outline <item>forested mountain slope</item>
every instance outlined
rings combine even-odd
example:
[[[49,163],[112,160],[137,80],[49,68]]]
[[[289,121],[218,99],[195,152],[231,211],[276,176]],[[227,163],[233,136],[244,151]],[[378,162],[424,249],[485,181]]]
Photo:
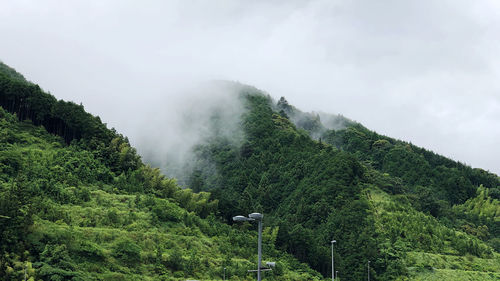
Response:
[[[213,120],[214,137],[206,139],[194,148],[195,157],[186,180],[187,189],[182,189],[158,170],[145,165],[127,139],[84,110],[82,105],[57,100],[7,66],[0,64],[0,274],[6,280],[18,280],[24,277],[24,270],[32,280],[220,280],[224,266],[232,280],[252,280],[256,276],[246,271],[255,267],[256,225],[232,224],[231,216],[261,211],[265,214],[264,254],[265,260],[277,260],[278,267],[265,275],[265,280],[321,280],[331,275],[331,240],[335,239],[335,267],[342,280],[365,280],[368,269],[372,280],[498,280],[500,276],[500,203],[499,180],[496,175],[461,164],[405,142],[379,135],[342,116],[304,113],[287,103],[284,98],[277,102],[253,87],[239,87],[234,95],[245,107],[241,119],[242,135],[237,143],[225,134],[216,134],[221,125],[220,114]]]
[[[213,199],[219,200],[219,209],[228,222],[234,213],[262,212],[268,215],[267,220],[273,226],[279,227],[276,243],[280,247],[327,276],[331,269],[330,240],[336,239],[335,252],[336,267],[347,280],[364,280],[369,260],[372,280],[416,279],[447,275],[450,281],[461,270],[465,270],[477,279],[495,280],[500,275],[500,264],[498,258],[498,200],[493,199],[498,193],[498,176],[479,169],[474,169],[403,142],[378,135],[339,115],[336,129],[330,129],[321,123],[320,115],[300,113],[283,99],[276,103],[263,93],[243,89],[239,94],[247,108],[241,120],[246,140],[238,147],[220,138],[214,138],[211,142],[197,146],[198,164],[192,171],[189,185],[198,190],[210,190]],[[424,259],[417,259],[419,253],[451,260],[467,257],[473,265],[467,268],[444,265],[442,269]],[[215,164],[216,173],[208,163]],[[483,261],[491,266],[480,266]],[[489,211],[478,211],[483,207]]]
[[[366,166],[381,173],[387,178],[392,178],[391,182],[379,182],[380,186],[387,192],[393,194],[403,194],[410,199],[414,208],[442,220],[448,224],[453,224],[456,228],[465,229],[474,234],[479,227],[485,234],[481,237],[499,252],[498,239],[500,235],[500,223],[494,210],[498,210],[498,201],[500,197],[500,178],[496,175],[479,168],[474,168],[452,160],[406,142],[380,135],[355,122],[344,122],[345,126],[338,130],[328,129],[317,119],[322,129],[319,135],[317,130],[312,130],[297,123],[297,125],[306,130],[312,135],[318,135],[320,140],[332,145],[340,150],[349,152]],[[301,112],[285,103],[278,101],[278,109],[290,112]],[[475,208],[475,212],[470,212],[470,208]],[[485,207],[489,206],[487,211],[482,211]]]
[[[57,100],[7,66],[0,64],[0,280],[7,280],[90,280],[220,280],[225,266],[227,276],[234,280],[251,280],[256,275],[246,270],[255,268],[257,258],[255,225],[246,224],[231,226],[224,224],[217,217],[217,200],[210,200],[208,192],[194,193],[189,189],[180,189],[174,179],[165,178],[158,170],[145,165],[125,137],[107,128],[99,119],[85,112],[83,106]],[[267,280],[320,280],[320,275],[289,255],[275,249],[274,244],[278,229],[266,227],[264,233],[264,259],[277,262],[276,270],[265,274]]]

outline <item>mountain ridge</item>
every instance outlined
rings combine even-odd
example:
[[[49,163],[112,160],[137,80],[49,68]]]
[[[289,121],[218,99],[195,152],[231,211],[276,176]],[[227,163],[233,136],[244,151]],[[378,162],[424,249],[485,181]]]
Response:
[[[167,178],[157,169],[144,164],[126,138],[104,124],[99,119],[85,112],[83,107],[70,102],[59,101],[54,97],[43,92],[34,84],[11,78],[0,69],[0,203],[0,275],[3,280],[19,280],[25,278],[31,280],[184,280],[188,279],[219,280],[225,266],[232,280],[249,280],[254,276],[246,270],[254,267],[257,256],[255,249],[257,237],[252,225],[230,226],[217,219],[217,200],[211,200],[206,192],[193,193],[190,189],[181,189],[174,179]],[[272,242],[274,231],[266,226],[264,233],[265,258],[276,261],[276,269],[265,277],[270,280],[319,280],[319,274],[287,254],[277,250]],[[50,130],[53,120],[58,120],[61,130]],[[46,102],[46,107],[38,111],[40,102]],[[95,128],[84,128],[91,124]]]
[[[393,260],[384,258],[386,248],[375,246],[384,244],[380,237],[388,234],[377,232],[373,226],[375,215],[370,208],[370,199],[363,193],[367,190],[382,190],[392,196],[399,196],[412,203],[402,208],[415,209],[415,216],[423,212],[440,220],[436,227],[446,222],[445,228],[458,229],[470,222],[457,219],[458,214],[452,209],[453,205],[461,204],[474,197],[480,185],[490,186],[496,195],[498,188],[498,176],[480,169],[475,169],[404,142],[381,136],[364,128],[361,124],[353,122],[338,130],[325,129],[317,115],[293,112],[294,107],[289,107],[288,114],[283,108],[284,98],[280,99],[277,105],[269,96],[249,96],[246,107],[250,110],[244,114],[243,124],[247,138],[241,147],[232,147],[223,142],[213,142],[196,148],[200,162],[211,161],[216,163],[217,174],[203,173],[203,165],[194,169],[192,184],[200,190],[210,190],[213,197],[219,200],[221,211],[229,221],[233,210],[243,213],[253,210],[269,213],[271,224],[279,227],[277,243],[279,247],[293,254],[327,276],[330,262],[328,242],[332,237],[338,241],[342,241],[361,253],[345,254],[351,258],[339,262],[339,271],[347,271],[356,279],[361,279],[367,268],[359,264],[360,258],[376,260],[373,275],[385,280],[411,274],[404,268],[404,254]],[[451,236],[441,238],[450,242],[455,251],[461,247],[462,254],[475,252],[476,255],[487,255],[493,259],[493,250],[475,238],[469,237],[472,246],[458,245],[454,239],[462,234],[450,230]],[[491,237],[498,237],[498,222],[487,220],[475,220],[476,227],[490,230]],[[335,231],[336,224],[363,239],[359,240]],[[301,115],[305,121],[294,123],[288,115]],[[423,246],[414,246],[418,250],[431,251]],[[476,244],[481,246],[480,254],[475,250]],[[347,216],[353,223],[343,221]],[[316,134],[317,140],[308,138]],[[432,241],[428,236],[420,239]],[[495,238],[488,242],[495,245]]]
[[[2,221],[2,245],[1,272],[13,280],[19,279],[26,267],[31,280],[71,279],[76,280],[184,280],[188,278],[216,280],[224,266],[235,280],[249,280],[254,277],[246,272],[256,258],[252,247],[256,237],[251,225],[232,224],[231,216],[259,211],[265,214],[265,256],[278,259],[278,267],[265,278],[271,280],[321,280],[330,275],[330,241],[335,238],[335,266],[344,280],[365,280],[368,260],[372,280],[415,280],[472,278],[476,280],[495,280],[500,277],[500,219],[498,176],[480,169],[475,169],[402,141],[379,135],[344,117],[337,116],[339,127],[325,127],[319,114],[302,113],[290,105],[287,113],[281,104],[254,87],[239,88],[244,108],[241,120],[244,139],[236,144],[226,139],[227,135],[207,139],[194,147],[195,161],[186,182],[187,189],[181,189],[174,180],[161,175],[160,170],[146,166],[128,140],[74,103],[59,101],[33,84],[14,78],[0,68],[0,106],[0,126],[0,178],[1,188],[0,213],[10,219]],[[223,122],[216,118],[210,118],[215,133]]]

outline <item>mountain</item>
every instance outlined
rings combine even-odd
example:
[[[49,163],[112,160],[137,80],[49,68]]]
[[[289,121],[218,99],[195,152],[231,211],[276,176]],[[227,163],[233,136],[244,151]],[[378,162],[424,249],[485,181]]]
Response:
[[[0,280],[220,280],[226,267],[226,275],[233,280],[252,280],[256,274],[246,272],[255,267],[257,258],[256,248],[257,240],[256,226],[248,223],[231,226],[218,219],[218,200],[210,200],[210,194],[205,192],[194,193],[189,189],[180,189],[175,180],[162,175],[159,169],[145,165],[127,139],[84,110],[83,106],[59,100],[45,92],[8,66],[0,63]],[[321,280],[321,275],[288,254],[275,248],[277,228],[266,226],[263,235],[264,259],[276,262],[276,269],[265,274],[266,280]]]
[[[499,201],[500,181],[498,176],[480,169],[475,169],[405,142],[382,136],[342,116],[302,112],[282,98],[277,102],[264,92],[243,88],[236,94],[246,108],[242,116],[241,125],[244,132],[244,141],[236,145],[222,137],[216,137],[194,148],[196,163],[192,168],[187,185],[196,190],[210,191],[213,200],[218,200],[221,214],[229,224],[232,215],[238,213],[262,212],[267,215],[266,222],[278,229],[276,246],[308,264],[326,277],[331,274],[330,240],[335,239],[335,267],[348,280],[362,280],[366,278],[368,260],[372,280],[432,280],[436,279],[457,280],[494,280],[500,277],[499,242],[500,234]]]
[[[497,175],[462,164],[406,142],[380,135],[341,115],[302,112],[282,98],[275,102],[268,94],[253,87],[226,82],[211,91],[231,91],[232,102],[214,99],[216,106],[205,112],[201,106],[210,102],[211,95],[186,110],[183,125],[192,129],[189,136],[194,140],[187,163],[168,163],[169,159],[141,159],[126,137],[107,127],[99,118],[86,112],[83,106],[57,99],[4,64],[0,65],[0,275],[5,280],[78,280],[220,280],[224,269],[231,280],[254,280],[255,275],[246,271],[256,267],[256,225],[233,223],[231,216],[261,211],[264,215],[264,259],[278,262],[276,268],[264,275],[264,280],[328,280],[331,275],[331,240],[335,239],[334,249],[335,267],[341,280],[366,280],[368,270],[372,280],[498,280],[500,275],[500,180]],[[167,177],[143,162],[166,163],[178,174],[182,189],[175,179]],[[203,128],[204,137],[196,138],[191,133]],[[138,147],[145,157],[154,154],[143,147]],[[201,122],[202,126],[191,126],[188,122]]]

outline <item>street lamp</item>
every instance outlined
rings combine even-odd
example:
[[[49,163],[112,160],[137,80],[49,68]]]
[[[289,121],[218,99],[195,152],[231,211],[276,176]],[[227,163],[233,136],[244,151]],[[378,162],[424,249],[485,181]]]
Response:
[[[226,280],[225,275],[226,277],[226,267],[224,267],[224,271],[223,278],[224,281]]]
[[[334,262],[334,250],[333,252],[334,243],[336,243],[336,240],[332,240],[331,242],[331,246],[332,262],[332,281],[334,281],[335,277]]]
[[[235,221],[258,221],[258,266],[257,273],[258,281],[261,281],[261,271],[262,251],[262,223],[263,215],[260,213],[252,213],[248,215],[248,217],[241,216],[241,215],[233,217],[234,222]]]
[[[368,260],[367,266],[368,280],[369,281],[370,281],[370,261]]]

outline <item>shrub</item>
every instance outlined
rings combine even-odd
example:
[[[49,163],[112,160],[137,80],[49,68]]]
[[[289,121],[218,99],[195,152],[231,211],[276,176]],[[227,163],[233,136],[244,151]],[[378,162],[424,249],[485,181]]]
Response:
[[[131,264],[132,263],[140,261],[140,256],[141,248],[133,241],[127,238],[122,238],[115,243],[112,249],[112,255],[116,258],[122,260],[123,262]]]

